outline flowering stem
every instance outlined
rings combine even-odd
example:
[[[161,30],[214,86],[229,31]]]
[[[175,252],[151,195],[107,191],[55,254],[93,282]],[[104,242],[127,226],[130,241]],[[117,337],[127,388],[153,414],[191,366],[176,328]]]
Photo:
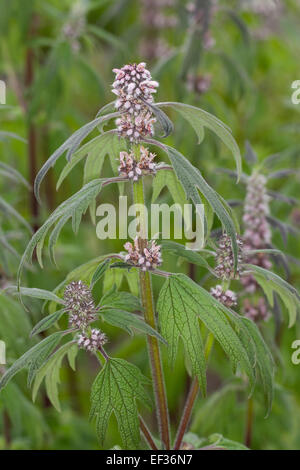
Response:
[[[160,349],[158,341],[155,337],[148,335],[147,338],[149,355],[155,394],[157,417],[160,431],[161,439],[165,449],[170,449],[169,417],[164,377],[161,359]],[[144,310],[144,316],[145,320],[152,328],[156,329],[156,322],[155,313],[152,290],[151,277],[151,273],[139,270],[139,275],[141,299]],[[145,211],[145,206],[143,182],[142,178],[133,183],[133,195],[134,203],[139,205],[139,242],[141,251],[146,247],[147,239],[147,222]],[[139,147],[135,146],[135,154],[139,153]]]
[[[198,394],[199,388],[198,380],[199,379],[195,378],[192,383],[186,402],[176,437],[174,445],[174,450],[179,450],[181,447],[182,441],[189,423],[194,404]],[[214,339],[213,335],[209,332],[206,343],[204,353],[207,362],[213,345]]]

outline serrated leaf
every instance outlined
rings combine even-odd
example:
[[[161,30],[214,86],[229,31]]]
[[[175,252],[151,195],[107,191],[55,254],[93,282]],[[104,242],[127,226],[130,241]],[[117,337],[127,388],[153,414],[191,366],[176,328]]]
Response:
[[[30,336],[33,336],[42,332],[48,329],[56,323],[61,317],[64,313],[65,311],[66,310],[62,309],[47,316],[41,320],[35,325],[30,334]]]
[[[239,148],[235,140],[232,135],[230,128],[217,118],[211,114],[199,108],[186,104],[173,102],[157,103],[156,106],[162,107],[166,106],[174,109],[180,113],[191,125],[194,129],[198,137],[198,141],[200,144],[204,137],[204,128],[206,127],[214,132],[219,137],[232,153],[235,159],[239,179],[241,172],[241,157]]]
[[[158,304],[159,321],[161,326],[161,332],[163,336],[169,343],[169,354],[172,361],[174,360],[176,353],[178,340],[181,335],[189,354],[189,356],[193,364],[194,373],[200,376],[202,387],[205,391],[205,365],[202,341],[199,336],[195,336],[195,331],[200,333],[198,322],[199,318],[214,336],[230,359],[234,366],[239,363],[248,376],[251,385],[253,386],[254,380],[254,364],[251,364],[248,353],[237,334],[226,314],[227,309],[214,299],[209,293],[186,276],[182,274],[174,274],[169,277],[163,286],[159,295]],[[190,327],[192,322],[193,328]]]
[[[2,377],[0,381],[0,389],[6,386],[9,381],[13,378],[16,373],[25,368],[29,369],[28,370],[28,376],[27,380],[28,386],[31,386],[33,380],[36,374],[39,369],[47,359],[56,346],[57,346],[65,333],[64,331],[60,331],[49,336],[37,344],[19,358],[6,372]]]
[[[105,321],[112,325],[123,329],[132,336],[132,327],[148,335],[156,337],[157,339],[165,344],[167,344],[166,340],[154,329],[149,325],[139,316],[131,312],[119,309],[113,308],[106,308],[102,310],[101,309],[100,313],[104,321]]]
[[[33,387],[32,394],[33,401],[35,401],[37,393],[44,378],[45,379],[46,391],[49,398],[53,406],[60,412],[61,410],[60,404],[58,396],[58,385],[60,382],[60,370],[63,360],[65,356],[70,350],[74,345],[74,341],[65,344],[56,351],[44,364],[39,370],[36,375]]]
[[[149,399],[142,386],[149,381],[141,374],[139,369],[135,366],[122,359],[114,359],[110,358],[97,376],[92,386],[91,395],[91,408],[90,417],[96,419],[96,427],[99,440],[103,444],[110,416],[113,412],[117,419],[120,434],[125,447],[131,449],[138,449],[140,442],[140,435],[137,405],[137,400],[149,404]]]

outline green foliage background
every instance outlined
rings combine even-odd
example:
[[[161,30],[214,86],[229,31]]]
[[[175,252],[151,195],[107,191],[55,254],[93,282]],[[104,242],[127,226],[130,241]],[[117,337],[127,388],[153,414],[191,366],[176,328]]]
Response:
[[[113,80],[112,68],[134,61],[146,60],[154,78],[161,82],[156,101],[181,101],[198,106],[214,114],[230,126],[243,154],[246,140],[250,141],[260,161],[273,154],[282,153],[282,158],[271,165],[271,172],[281,167],[299,169],[299,151],[300,105],[291,104],[291,83],[300,78],[299,65],[300,46],[299,37],[300,3],[295,0],[286,1],[278,22],[264,39],[257,38],[265,26],[265,18],[250,11],[243,10],[239,1],[219,1],[220,8],[211,20],[211,34],[215,41],[213,49],[203,50],[199,38],[194,40],[197,47],[189,48],[192,30],[185,0],[175,0],[165,14],[177,17],[177,27],[157,30],[155,35],[167,41],[169,52],[149,61],[141,53],[141,48],[149,33],[142,20],[144,2],[132,0],[46,0],[0,0],[0,78],[7,83],[6,105],[0,105],[0,141],[1,161],[15,167],[31,184],[33,175],[59,145],[77,129],[92,119],[103,105],[114,100],[109,88]],[[98,370],[96,360],[81,352],[76,359],[76,372],[64,365],[61,371],[60,397],[62,410],[59,414],[49,403],[45,393],[40,393],[34,405],[23,372],[0,394],[0,448],[27,449],[99,449],[93,425],[88,420],[90,401],[90,388]],[[273,347],[277,365],[275,398],[271,415],[266,420],[264,404],[259,391],[255,395],[254,408],[253,449],[300,449],[300,365],[293,365],[291,343],[300,337],[299,322],[288,330],[286,317],[281,332],[280,348]],[[231,379],[230,365],[217,345],[212,355],[208,378],[208,398],[198,398],[190,430],[203,438],[218,432],[230,439],[243,442],[245,429],[246,403],[239,382]],[[76,237],[68,224],[63,231],[56,249],[57,269],[46,257],[42,271],[35,262],[33,270],[27,270],[23,285],[51,290],[61,283],[70,271],[93,258],[123,249],[124,240],[98,240],[92,223],[87,213]],[[215,169],[222,167],[234,169],[234,162],[228,150],[208,131],[201,145],[197,146],[196,136],[182,118],[171,111],[170,116],[175,124],[175,132],[165,140],[190,159],[201,171],[211,186],[227,199],[243,199],[245,188]],[[0,175],[0,193],[32,225],[41,224],[58,204],[77,191],[82,185],[82,166],[78,165],[64,181],[57,193],[55,187],[63,165],[61,160],[48,175],[42,187],[43,205],[37,210],[31,199],[30,191]],[[24,310],[15,298],[3,294],[0,298],[0,339],[7,341],[7,359],[9,365],[37,340],[28,338],[31,328],[42,316],[42,303],[38,300],[25,301],[29,311]],[[128,360],[140,368],[144,375],[149,376],[144,337],[138,334],[133,336],[107,324],[106,332],[110,339],[109,350],[115,357]],[[173,433],[176,428],[190,381],[185,369],[183,348],[180,344],[180,352],[171,370],[164,350],[166,380]],[[29,233],[11,218],[1,214],[1,230],[11,233],[14,247],[21,255],[29,239]],[[299,227],[299,202],[295,200],[293,208],[280,201],[272,201],[271,214],[284,222]],[[299,198],[299,175],[271,181],[269,187],[290,197]],[[211,85],[204,95],[190,91],[187,85],[188,74],[211,75]],[[300,257],[299,236],[288,236],[286,248],[276,229],[272,238],[276,246],[296,258]],[[86,19],[82,27],[75,22],[74,30],[80,33],[75,42],[62,33],[66,24],[72,24],[76,8],[81,9],[78,17]],[[109,448],[122,443],[113,417],[103,448]],[[163,269],[188,274],[187,264],[169,256]],[[2,283],[14,283],[18,260],[8,257],[8,274],[2,273]],[[101,194],[101,201],[118,203],[118,190],[109,185]],[[264,335],[274,345],[275,320],[271,318],[263,328]],[[299,289],[300,267],[295,262],[291,266],[290,283]],[[197,267],[195,278],[200,284],[206,271]],[[162,190],[158,200],[163,203],[170,200],[167,190]],[[154,278],[154,289],[157,296],[162,284],[161,278]],[[32,144],[36,153],[36,171],[31,168]],[[104,165],[104,175],[112,174],[108,158]],[[96,294],[100,299],[103,289],[100,282]],[[24,138],[26,142],[7,134],[12,133]],[[145,414],[151,424],[151,414],[146,409]],[[123,279],[121,287],[127,289],[127,281]],[[151,197],[150,181],[146,196]],[[244,172],[250,170],[244,160]],[[9,420],[9,436],[5,431]],[[235,208],[239,218],[242,210]]]

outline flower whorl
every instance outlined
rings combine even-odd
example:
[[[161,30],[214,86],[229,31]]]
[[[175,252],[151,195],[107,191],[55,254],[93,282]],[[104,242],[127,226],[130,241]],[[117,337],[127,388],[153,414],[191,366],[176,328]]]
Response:
[[[95,352],[105,344],[108,342],[106,335],[98,329],[94,328],[92,328],[90,333],[82,332],[82,333],[78,335],[77,343],[79,347],[84,349],[90,352]]]
[[[234,256],[232,247],[232,243],[230,238],[227,234],[223,234],[218,241],[217,255],[216,259],[217,265],[215,268],[215,272],[218,277],[225,280],[235,279],[239,278],[240,272],[240,264],[242,260],[242,251],[243,243],[240,238],[237,237],[238,253],[238,263],[237,268],[235,274],[234,265]]]
[[[139,246],[138,238],[136,237],[133,244],[128,241],[124,246],[128,253],[125,256],[125,261],[126,261],[142,269],[142,271],[145,271],[157,268],[162,263],[161,252],[161,246],[156,244],[154,240],[147,242],[147,246],[142,251]]]
[[[156,155],[154,153],[148,152],[150,151],[142,146],[140,148],[140,160],[136,161],[135,157],[133,152],[128,153],[124,151],[120,153],[120,164],[118,168],[120,176],[126,176],[134,181],[136,181],[141,177],[143,173],[154,174],[156,173],[156,165],[153,161]]]
[[[96,320],[96,309],[92,295],[90,289],[81,281],[73,281],[65,287],[64,295],[64,299],[67,310],[69,314],[69,322],[71,326],[82,329],[86,328],[90,322]]]
[[[267,217],[269,213],[269,204],[270,198],[266,191],[266,178],[262,175],[255,173],[249,178],[247,185],[247,192],[245,200],[243,220],[245,229],[243,237],[245,251],[268,248],[271,241],[271,232]],[[246,260],[248,263],[262,267],[269,270],[272,266],[268,256],[264,253],[258,253],[253,255],[248,256]],[[247,292],[255,292],[258,286],[253,276],[242,276],[241,281]]]
[[[138,64],[129,64],[124,66],[120,69],[112,69],[116,76],[112,92],[118,96],[115,105],[116,109],[122,113],[122,116],[116,120],[119,135],[127,138],[132,142],[139,142],[143,137],[152,136],[154,132],[153,126],[156,120],[153,116],[149,106],[154,102],[153,96],[158,86],[158,82],[152,80],[150,71],[146,69],[146,64],[142,62]]]
[[[225,290],[224,291],[221,285],[216,285],[216,286],[210,289],[210,291],[211,295],[215,298],[221,303],[227,307],[231,308],[232,307],[237,305],[237,297],[236,293],[229,289]]]

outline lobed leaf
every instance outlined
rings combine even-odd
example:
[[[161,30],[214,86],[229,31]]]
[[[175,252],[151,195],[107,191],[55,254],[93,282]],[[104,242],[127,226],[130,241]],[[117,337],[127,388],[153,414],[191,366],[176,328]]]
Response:
[[[119,429],[124,446],[130,449],[138,449],[140,441],[140,435],[137,405],[137,399],[146,404],[150,404],[147,394],[145,393],[143,385],[148,382],[137,367],[122,359],[114,359],[110,358],[97,376],[92,386],[91,395],[91,406],[90,417],[96,419],[97,434],[101,443],[103,444],[110,416],[113,412],[117,419]]]

